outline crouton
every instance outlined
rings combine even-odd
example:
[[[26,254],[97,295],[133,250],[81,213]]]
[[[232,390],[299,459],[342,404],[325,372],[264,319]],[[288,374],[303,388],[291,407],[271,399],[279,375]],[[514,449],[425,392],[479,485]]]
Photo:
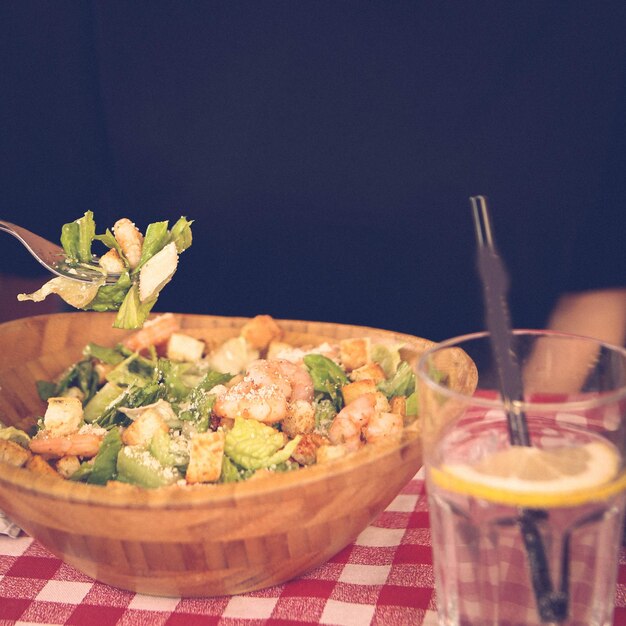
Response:
[[[69,455],[71,456],[64,456],[57,460],[54,466],[56,470],[63,478],[68,479],[80,468],[81,463],[77,456]]]
[[[169,337],[166,348],[166,352],[167,358],[176,361],[188,361],[193,362],[201,359],[206,345],[203,341],[182,333],[175,332]]]
[[[380,391],[375,391],[375,401],[374,410],[379,413],[384,412],[390,412],[390,405],[388,400],[386,396]]]
[[[317,462],[317,452],[321,445],[329,445],[329,440],[325,437],[317,433],[307,433],[302,436],[297,446],[292,455],[292,458],[298,463],[305,466],[312,465]]]
[[[316,460],[318,464],[327,463],[343,457],[347,455],[349,451],[347,447],[343,444],[336,445],[322,445],[317,448],[316,455]]]
[[[376,382],[371,379],[363,379],[344,385],[341,389],[345,404],[349,404],[354,400],[364,394],[377,392]]]
[[[269,359],[285,358],[287,356],[291,356],[296,350],[300,350],[289,344],[285,342],[277,340],[272,340],[269,344],[267,348],[267,353],[266,358]]]
[[[406,416],[406,396],[395,396],[391,398],[390,405],[390,412],[400,415],[404,417]]]
[[[352,338],[339,341],[340,359],[346,371],[351,371],[365,365],[370,362],[370,351],[371,343],[369,338]]]
[[[241,336],[254,348],[261,350],[267,348],[271,341],[282,338],[282,331],[278,325],[272,317],[268,315],[258,315],[244,324],[240,332]]]
[[[352,370],[349,375],[350,380],[355,381],[371,379],[376,383],[378,383],[386,379],[385,372],[379,364],[375,362],[371,362]]]
[[[3,462],[15,467],[21,467],[25,465],[32,455],[27,449],[13,441],[0,439],[0,462]]]
[[[48,406],[44,416],[44,429],[52,436],[62,436],[71,434],[77,431],[83,419],[83,409],[81,400],[75,397],[52,397],[48,399]]]
[[[282,431],[292,438],[299,434],[311,433],[315,427],[315,409],[312,403],[302,400],[297,400],[289,403],[286,415],[282,422]]]
[[[115,248],[111,248],[110,250],[99,258],[99,264],[107,273],[116,274],[122,273],[125,269],[125,265],[118,252]]]
[[[249,363],[259,358],[260,354],[259,350],[253,348],[241,335],[227,340],[220,346],[209,353],[207,360],[210,367],[220,372],[236,375],[245,370]]]
[[[41,475],[48,475],[60,478],[60,476],[46,460],[42,457],[37,455],[33,455],[27,462],[25,467],[29,470]]]
[[[158,408],[149,408],[139,415],[124,431],[122,435],[122,440],[125,445],[147,445],[151,440],[155,433],[159,430],[167,433],[169,428]]]
[[[211,431],[203,433],[197,433],[192,437],[191,442],[189,462],[185,477],[188,483],[197,483],[217,481],[220,477],[221,473],[224,452],[225,438],[225,434],[223,430]]]

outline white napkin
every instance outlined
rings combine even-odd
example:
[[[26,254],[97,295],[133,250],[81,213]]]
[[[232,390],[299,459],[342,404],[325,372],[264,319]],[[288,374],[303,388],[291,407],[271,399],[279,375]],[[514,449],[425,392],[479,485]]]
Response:
[[[8,519],[4,513],[0,510],[0,533],[15,538],[20,534],[21,530],[18,526]]]

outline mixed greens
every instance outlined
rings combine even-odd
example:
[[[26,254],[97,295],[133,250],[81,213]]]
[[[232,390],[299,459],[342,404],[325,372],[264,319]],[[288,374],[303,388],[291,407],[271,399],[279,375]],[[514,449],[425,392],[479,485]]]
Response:
[[[34,293],[17,295],[19,300],[41,301],[51,294],[57,294],[70,305],[83,310],[104,311],[118,311],[113,325],[117,328],[130,329],[141,328],[157,301],[160,291],[171,279],[177,268],[178,256],[192,244],[191,222],[184,217],[179,218],[170,230],[168,220],[149,224],[144,235],[126,218],[117,221],[112,230],[107,228],[104,234],[96,234],[96,225],[91,211],[87,211],[81,218],[62,226],[61,243],[66,256],[65,265],[70,272],[79,273],[81,269],[97,270],[101,276],[91,283],[82,282],[60,276],[50,280]],[[92,251],[92,245],[96,240],[109,250],[96,264]]]
[[[36,390],[49,407],[32,433],[0,426],[0,439],[30,451],[45,460],[44,469],[68,479],[98,485],[126,483],[145,488],[202,483],[220,483],[246,480],[263,473],[289,471],[342,456],[370,441],[365,427],[352,444],[336,435],[337,422],[349,414],[354,391],[376,397],[377,410],[400,421],[401,429],[416,418],[415,377],[410,366],[400,356],[401,346],[369,345],[369,341],[358,339],[367,351],[363,363],[349,363],[342,351],[352,340],[302,349],[275,340],[261,346],[250,341],[245,332],[208,351],[204,341],[180,331],[169,332],[166,343],[158,332],[163,315],[124,342],[110,348],[92,343],[84,347],[81,358],[53,381],[38,381]],[[283,377],[273,378],[274,366],[287,363],[300,380],[310,382],[311,396],[305,400],[289,400],[284,412],[266,423],[250,417],[248,398],[236,390],[253,388],[252,400],[278,397],[275,387],[285,383]],[[249,375],[262,365],[271,378],[250,388]],[[239,403],[231,414],[225,409],[227,396]],[[131,349],[128,345],[137,345],[137,335],[142,337],[141,349]],[[290,382],[285,393],[291,393],[296,383]],[[159,345],[145,339],[159,337]],[[378,371],[378,382],[371,376]]]

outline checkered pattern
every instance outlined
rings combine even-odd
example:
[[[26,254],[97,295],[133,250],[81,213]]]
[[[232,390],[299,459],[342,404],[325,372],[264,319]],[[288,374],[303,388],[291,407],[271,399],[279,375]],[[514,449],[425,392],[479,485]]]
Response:
[[[125,625],[176,626],[214,625],[235,626],[292,626],[320,624],[338,626],[437,626],[427,506],[421,474],[419,472],[382,514],[352,544],[313,572],[280,586],[242,595],[209,599],[185,599],[146,596],[116,589],[97,582],[63,563],[30,538],[0,536],[0,626],[34,624],[61,625],[97,624],[101,626]],[[626,624],[626,550],[621,555],[614,625]]]

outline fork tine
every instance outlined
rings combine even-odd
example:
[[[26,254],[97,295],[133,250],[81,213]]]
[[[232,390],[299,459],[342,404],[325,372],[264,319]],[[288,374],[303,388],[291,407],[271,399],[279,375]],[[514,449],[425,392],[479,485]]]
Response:
[[[107,284],[111,284],[116,282],[120,276],[116,274],[108,274],[97,268],[97,258],[93,269],[83,263],[76,267],[66,262],[66,256],[62,247],[25,228],[0,219],[0,230],[9,233],[17,239],[43,267],[55,275],[82,282],[91,282],[105,278]]]

